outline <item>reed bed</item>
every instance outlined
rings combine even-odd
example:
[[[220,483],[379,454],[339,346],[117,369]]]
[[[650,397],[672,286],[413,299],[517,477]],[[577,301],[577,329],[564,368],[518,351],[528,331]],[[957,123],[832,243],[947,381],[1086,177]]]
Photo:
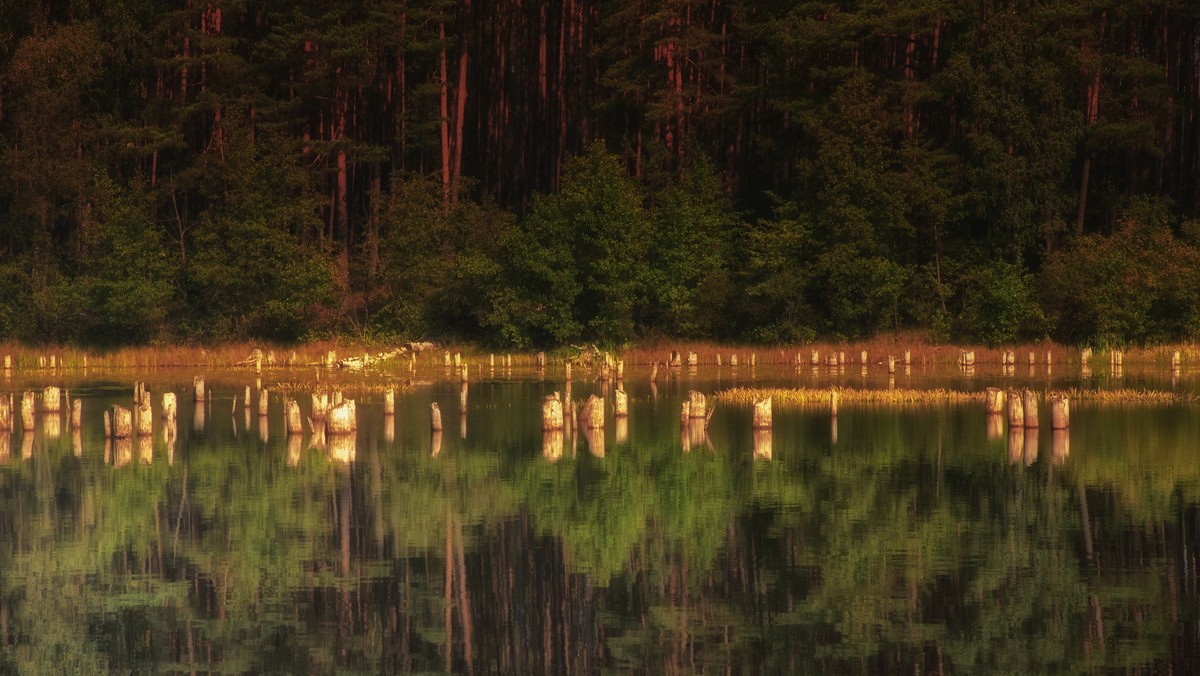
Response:
[[[1074,401],[1084,401],[1106,403],[1126,403],[1159,404],[1188,403],[1199,400],[1196,395],[1154,390],[1121,389],[1105,390],[1091,390],[1069,389],[1049,392],[1048,396],[1059,395],[1064,396]]]
[[[714,397],[723,403],[739,405],[750,405],[757,401],[770,397],[774,406],[796,406],[829,405],[832,391],[837,391],[840,403],[893,404],[898,405],[984,402],[985,393],[940,389],[891,389],[817,388],[752,388],[736,387],[717,392]]]

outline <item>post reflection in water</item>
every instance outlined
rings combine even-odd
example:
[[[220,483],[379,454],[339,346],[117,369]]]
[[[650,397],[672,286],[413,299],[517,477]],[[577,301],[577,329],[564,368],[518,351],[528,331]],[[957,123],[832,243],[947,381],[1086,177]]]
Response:
[[[1030,427],[1024,429],[1024,447],[1023,449],[1025,466],[1032,465],[1037,459],[1039,450],[1038,446],[1039,442],[1039,428]]]
[[[1070,451],[1070,436],[1069,429],[1056,429],[1052,431],[1052,459],[1055,464],[1061,464],[1069,457]]]
[[[9,460],[11,456],[11,439],[12,431],[5,429],[0,429],[0,462],[5,462]]]
[[[594,456],[598,458],[605,458],[605,437],[603,428],[589,428],[586,425],[582,430],[583,435],[587,442],[589,452]]]
[[[430,446],[432,457],[438,457],[442,449],[442,430],[435,430],[431,432]]]
[[[757,460],[771,460],[773,455],[772,440],[772,429],[757,429],[753,431],[753,457]]]
[[[562,457],[564,449],[564,433],[560,430],[549,430],[543,432],[543,457],[551,461],[557,461]]]
[[[627,417],[622,416],[615,419],[614,421],[615,443],[620,444],[628,443],[629,433],[629,423]]]
[[[837,416],[831,416],[830,431],[831,446],[837,446],[839,441],[838,436],[838,420]]]
[[[986,420],[987,434],[987,438],[994,441],[1003,439],[1007,426],[1004,414],[997,413],[987,414]]]
[[[267,444],[269,441],[269,424],[268,417],[264,415],[260,415],[258,418],[258,425],[259,439],[263,444]],[[249,415],[248,411],[246,415]]]
[[[167,450],[177,443],[184,462],[149,464],[145,437],[106,443],[107,466],[100,463],[99,435],[77,461],[64,444],[37,443],[32,462],[0,462],[0,615],[1,663],[68,664],[88,674],[106,671],[457,673],[985,673],[999,663],[1016,672],[1191,673],[1200,639],[1186,619],[1200,615],[1200,588],[1188,581],[1200,562],[1200,499],[1188,488],[1200,482],[1194,451],[1200,444],[1200,421],[1188,407],[1087,408],[1071,422],[1082,452],[1069,463],[1069,432],[1047,429],[1053,456],[1036,463],[1040,431],[983,421],[978,407],[851,409],[846,419],[854,432],[835,453],[838,420],[823,410],[782,409],[770,429],[752,431],[752,453],[746,453],[749,410],[680,424],[679,409],[688,388],[715,392],[703,369],[695,382],[664,381],[657,404],[637,408],[626,429],[542,433],[535,411],[555,384],[537,385],[529,368],[520,382],[476,387],[470,437],[441,457],[440,432],[425,441],[428,397],[404,398],[391,420],[369,403],[358,408],[365,458],[357,462],[357,435],[315,435],[279,434],[262,442],[221,410],[203,437],[162,427]],[[86,404],[85,434],[91,434],[114,397]],[[36,436],[0,433],[0,457]],[[631,395],[646,403],[650,382],[630,377]],[[605,433],[620,441],[612,458],[604,458]],[[589,395],[601,385],[580,380],[575,389]],[[781,458],[773,459],[773,435],[781,435]],[[714,443],[715,452],[681,454]]]
[[[1023,462],[1025,455],[1025,434],[1023,428],[1014,426],[1009,428],[1008,435],[1008,458],[1010,462],[1015,464]]]
[[[198,433],[203,433],[205,430],[206,422],[205,401],[195,402],[193,409],[193,430]]]
[[[61,414],[56,412],[50,413],[43,413],[43,433],[48,440],[55,440],[61,437],[62,427],[62,418]]]
[[[154,455],[153,446],[153,440],[151,436],[142,435],[137,438],[138,451],[138,455],[141,463],[146,464],[152,464]]]
[[[77,457],[82,457],[82,434],[79,428],[72,429],[72,454]]]

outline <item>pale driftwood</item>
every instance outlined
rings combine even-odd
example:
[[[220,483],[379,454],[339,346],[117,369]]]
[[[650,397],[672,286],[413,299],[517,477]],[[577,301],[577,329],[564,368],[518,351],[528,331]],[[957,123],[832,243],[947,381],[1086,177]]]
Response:
[[[332,408],[328,413],[327,424],[327,432],[332,435],[347,434],[355,431],[357,427],[356,422],[356,408],[354,400],[345,400],[340,404]]]
[[[772,398],[768,397],[754,402],[754,409],[752,426],[755,430],[770,429],[772,426]]]
[[[1065,395],[1056,395],[1050,398],[1051,417],[1052,429],[1059,430],[1068,428],[1070,423],[1070,409],[1069,398]]]
[[[1006,407],[1006,400],[1005,391],[999,388],[992,387],[988,387],[986,391],[986,412],[990,415],[995,415],[1004,414]]]
[[[130,410],[115,404],[111,409],[112,417],[111,436],[116,439],[127,439],[132,436],[133,428],[132,412]]]
[[[558,391],[545,398],[541,408],[543,430],[548,432],[553,431],[561,431],[564,427],[564,418],[562,402]]]
[[[1006,394],[1009,427],[1022,427],[1025,423],[1025,417],[1024,404],[1021,392],[1011,389]]]
[[[1039,397],[1036,391],[1026,388],[1023,392],[1024,422],[1024,426],[1028,428],[1035,428],[1039,426],[1038,411],[1039,401]]]

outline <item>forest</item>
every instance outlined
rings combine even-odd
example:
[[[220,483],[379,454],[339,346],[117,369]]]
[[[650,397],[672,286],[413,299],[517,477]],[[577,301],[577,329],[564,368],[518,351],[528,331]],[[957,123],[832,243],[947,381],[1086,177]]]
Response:
[[[914,331],[938,341],[1000,342],[1047,338],[1074,344],[1149,344],[1192,339],[1200,332],[1200,6],[1185,0],[965,0],[752,2],[745,0],[494,0],[224,0],[157,3],[140,0],[32,0],[0,4],[0,340],[108,345],[180,341],[434,338],[513,347],[555,346],[582,340],[608,344],[664,338],[772,343],[866,338],[884,331]]]

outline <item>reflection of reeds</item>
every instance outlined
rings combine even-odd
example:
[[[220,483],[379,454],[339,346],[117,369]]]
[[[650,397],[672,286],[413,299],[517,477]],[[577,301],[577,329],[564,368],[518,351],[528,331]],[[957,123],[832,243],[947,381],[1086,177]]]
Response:
[[[950,404],[984,402],[986,392],[937,389],[869,389],[835,388],[840,402],[870,404],[910,405],[915,404]],[[717,392],[713,397],[724,403],[749,406],[770,396],[776,406],[810,406],[828,408],[832,388],[756,388],[736,387]],[[1150,404],[1191,402],[1200,399],[1195,395],[1153,390],[1119,389],[1107,390],[1072,390],[1048,392],[1046,396],[1063,396],[1073,400],[1106,403],[1133,403]]]
[[[1157,404],[1182,403],[1196,401],[1198,396],[1191,394],[1182,394],[1158,390],[1117,389],[1107,390],[1089,390],[1071,389],[1062,391],[1051,392],[1050,395],[1056,395],[1066,397],[1072,400],[1080,400],[1104,403],[1134,403]]]
[[[951,403],[983,402],[985,393],[938,389],[923,390],[913,389],[893,389],[885,390],[837,388],[839,402],[882,404]],[[714,396],[720,401],[731,404],[750,405],[769,396],[775,405],[792,406],[815,406],[828,407],[832,390],[828,388],[745,388],[739,387],[719,391]]]

